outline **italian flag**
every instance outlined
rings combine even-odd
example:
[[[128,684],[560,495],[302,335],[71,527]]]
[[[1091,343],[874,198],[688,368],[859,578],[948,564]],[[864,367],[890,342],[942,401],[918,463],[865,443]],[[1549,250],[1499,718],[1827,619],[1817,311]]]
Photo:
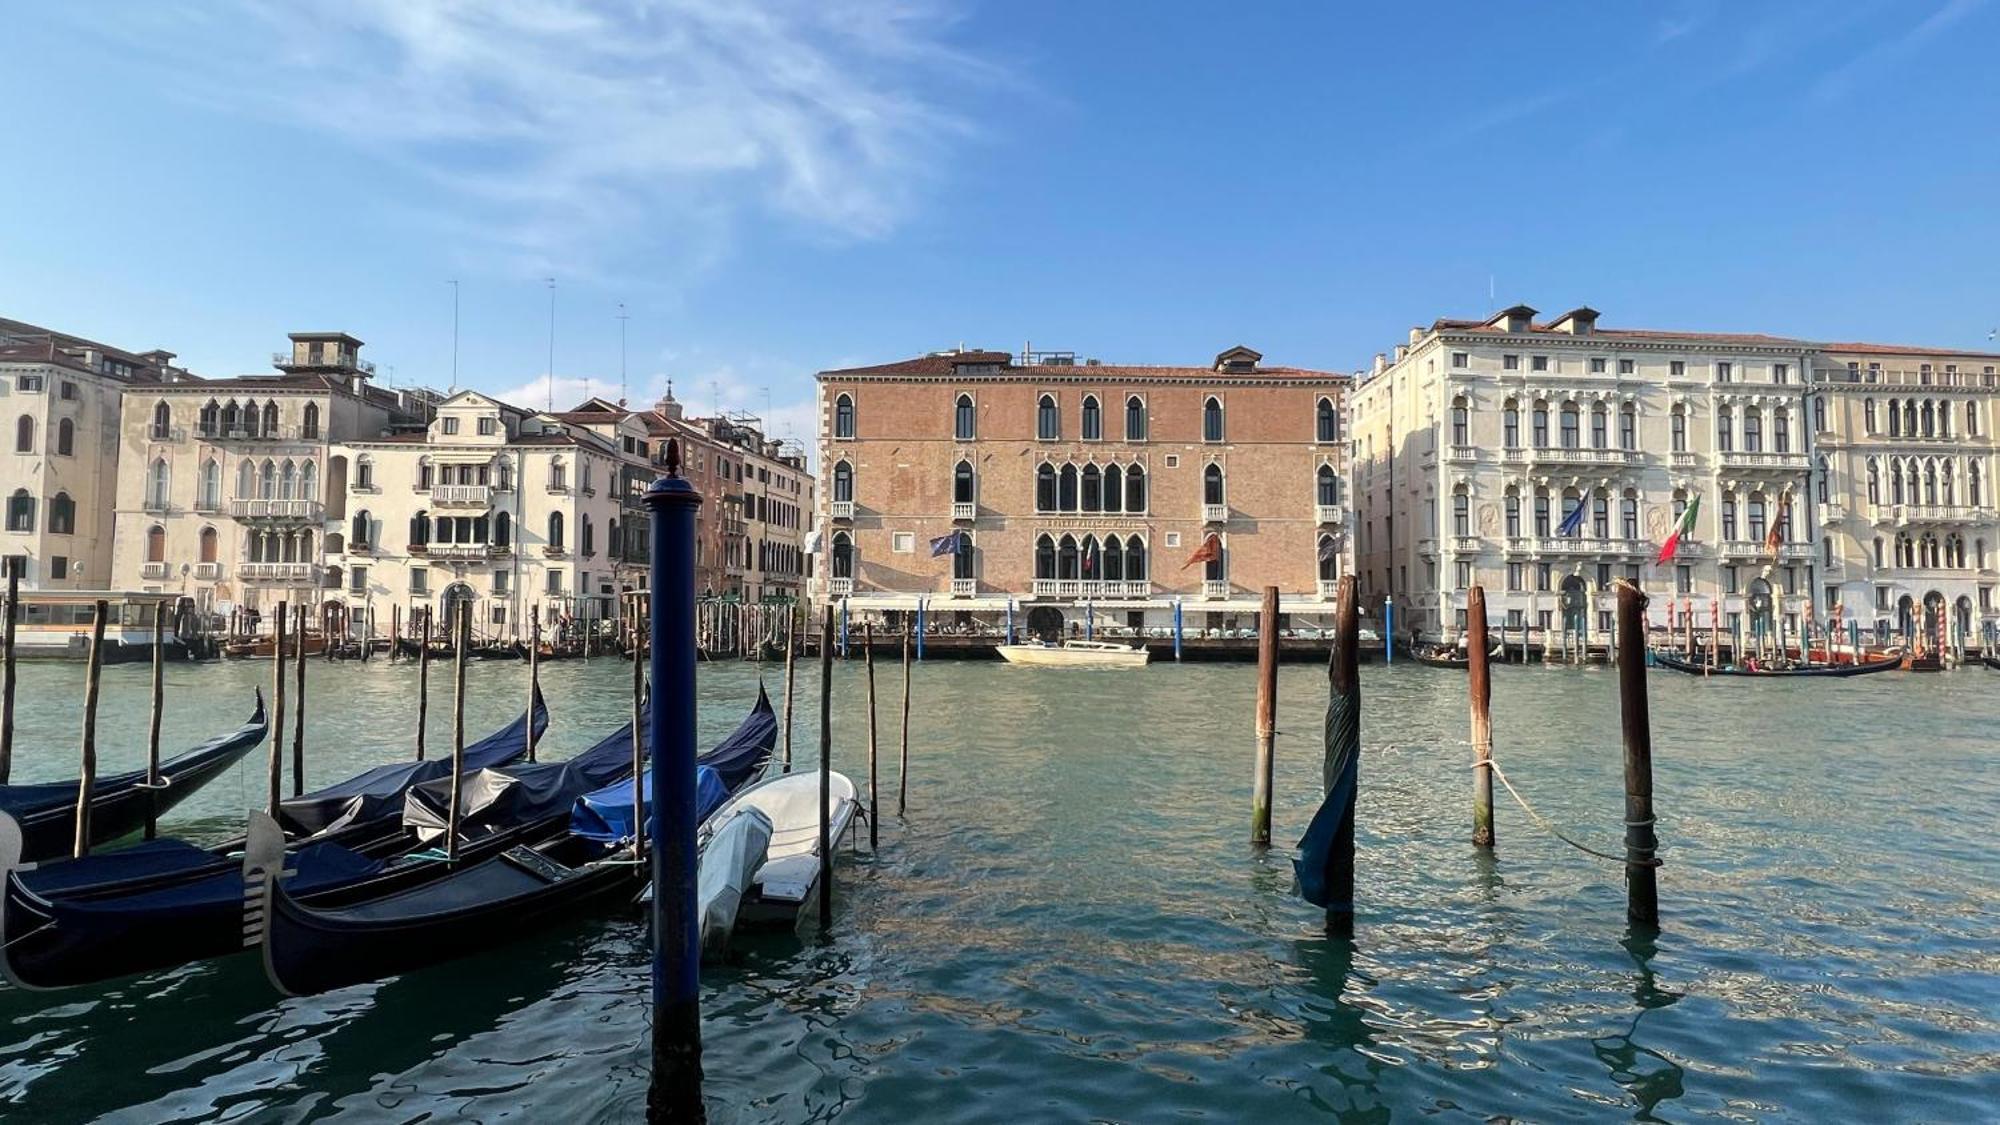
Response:
[[[1680,519],[1662,544],[1654,565],[1665,565],[1673,559],[1682,538],[1692,531],[1697,515],[1701,496],[1697,495],[1691,498]]]

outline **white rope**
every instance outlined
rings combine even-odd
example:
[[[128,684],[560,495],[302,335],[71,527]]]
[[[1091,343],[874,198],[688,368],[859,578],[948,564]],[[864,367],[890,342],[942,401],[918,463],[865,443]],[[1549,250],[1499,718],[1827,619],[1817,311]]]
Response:
[[[1589,855],[1627,866],[1660,867],[1663,861],[1653,855],[1639,860],[1600,851],[1584,845],[1561,831],[1529,805],[1523,796],[1516,790],[1495,761],[1490,759],[1472,763],[1471,768],[1489,768],[1532,821],[1560,840]],[[1628,826],[1652,825],[1652,818],[1642,822],[1626,821]]]

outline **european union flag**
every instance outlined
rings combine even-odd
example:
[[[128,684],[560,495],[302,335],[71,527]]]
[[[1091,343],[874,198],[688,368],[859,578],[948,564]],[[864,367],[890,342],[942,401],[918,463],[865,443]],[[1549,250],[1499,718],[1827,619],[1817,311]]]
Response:
[[[960,553],[963,533],[956,531],[947,535],[934,538],[930,540],[930,557],[934,558],[949,555],[956,555]]]
[[[1585,490],[1579,497],[1575,507],[1562,521],[1556,530],[1556,537],[1568,537],[1577,534],[1582,527],[1591,498],[1591,490]]]

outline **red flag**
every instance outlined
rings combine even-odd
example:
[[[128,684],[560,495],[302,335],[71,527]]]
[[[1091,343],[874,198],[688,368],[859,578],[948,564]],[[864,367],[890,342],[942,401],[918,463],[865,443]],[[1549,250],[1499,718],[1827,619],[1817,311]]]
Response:
[[[1184,570],[1198,563],[1205,563],[1219,559],[1221,555],[1221,544],[1218,536],[1209,533],[1204,539],[1201,545],[1189,557],[1180,569]]]

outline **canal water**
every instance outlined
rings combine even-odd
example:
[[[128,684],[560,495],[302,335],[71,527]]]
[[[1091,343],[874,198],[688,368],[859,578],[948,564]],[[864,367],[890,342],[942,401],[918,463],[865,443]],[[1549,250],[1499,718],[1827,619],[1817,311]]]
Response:
[[[1357,935],[1351,944],[1325,938],[1317,912],[1290,894],[1289,850],[1317,805],[1324,671],[1294,664],[1282,670],[1276,820],[1281,847],[1262,854],[1247,845],[1255,670],[1228,664],[1085,673],[933,661],[916,670],[908,815],[884,815],[881,854],[845,853],[835,925],[825,940],[760,939],[704,975],[706,1089],[713,1121],[1616,1120],[1993,1120],[2000,1105],[2000,868],[1989,851],[2000,788],[1993,747],[2000,679],[1981,669],[1814,684],[1711,680],[1652,672],[1664,921],[1656,937],[1627,931],[1620,867],[1576,852],[1535,827],[1502,793],[1497,850],[1489,860],[1470,847],[1464,676],[1416,666],[1365,666]],[[247,957],[62,994],[0,990],[0,1115],[17,1121],[619,1121],[639,1118],[646,1086],[646,937],[636,915],[585,920],[440,969],[305,1000],[280,1000]],[[1615,674],[1508,667],[1494,673],[1497,760],[1543,815],[1580,839],[1616,851],[1623,814]],[[310,667],[309,783],[322,784],[410,750],[415,670],[380,662]],[[25,666],[16,778],[72,777],[82,689],[79,667]],[[628,666],[603,660],[547,666],[551,755],[573,753],[625,718]],[[165,743],[181,747],[242,720],[268,663],[171,667]],[[169,827],[205,840],[236,832],[262,786],[253,760],[183,805]],[[142,761],[146,669],[104,672],[106,769]],[[860,662],[836,668],[835,763],[865,785],[866,718]],[[707,665],[700,679],[704,739],[721,737],[755,697],[756,667]],[[525,668],[485,664],[469,670],[470,736],[495,728],[523,702]],[[880,670],[885,788],[892,786],[899,674]],[[816,675],[803,670],[794,741],[801,764],[813,761]],[[449,675],[437,668],[430,745],[448,747]],[[763,676],[781,701],[781,669]]]

